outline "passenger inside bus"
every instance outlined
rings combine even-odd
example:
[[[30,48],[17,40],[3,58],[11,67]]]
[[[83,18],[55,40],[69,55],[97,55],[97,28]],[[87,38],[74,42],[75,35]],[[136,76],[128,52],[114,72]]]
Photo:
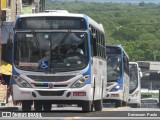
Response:
[[[68,47],[66,54],[69,54],[75,52],[82,54],[84,54],[82,50],[82,48],[81,50],[79,46],[83,43],[82,42],[81,38],[78,37],[75,33],[71,33],[68,39],[69,46]],[[67,42],[67,41],[66,40],[66,42]]]
[[[82,54],[84,54],[82,50],[82,48],[81,50],[78,46],[78,44],[74,44],[72,45],[71,45],[66,54],[71,54],[69,53],[76,52]]]
[[[116,56],[116,58],[112,58],[111,63],[111,67],[112,67],[114,71],[119,72],[120,68],[119,70],[119,60]]]

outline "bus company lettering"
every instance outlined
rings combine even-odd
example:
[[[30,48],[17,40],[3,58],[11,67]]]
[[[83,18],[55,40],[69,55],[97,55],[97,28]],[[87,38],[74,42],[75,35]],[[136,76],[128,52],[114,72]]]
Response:
[[[21,91],[21,94],[30,94],[30,91]]]
[[[155,113],[128,113],[128,116],[133,117],[156,117],[159,116]]]
[[[157,114],[155,113],[147,113],[147,116],[150,117],[157,117]]]
[[[12,115],[12,117],[16,117],[20,118],[23,117],[27,118],[28,117],[37,117],[35,118],[40,117],[42,117],[41,113],[19,113],[13,112]]]

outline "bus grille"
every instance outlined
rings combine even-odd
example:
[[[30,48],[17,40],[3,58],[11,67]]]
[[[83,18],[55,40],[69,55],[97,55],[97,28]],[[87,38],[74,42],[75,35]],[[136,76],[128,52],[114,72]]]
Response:
[[[69,85],[54,85],[54,87],[67,87]],[[48,87],[48,85],[35,85],[35,87]]]
[[[68,76],[39,76],[31,75],[26,76],[28,77],[35,81],[40,82],[59,82],[66,81],[76,76],[72,75]]]
[[[64,91],[38,91],[38,93],[42,96],[62,96],[64,93]]]

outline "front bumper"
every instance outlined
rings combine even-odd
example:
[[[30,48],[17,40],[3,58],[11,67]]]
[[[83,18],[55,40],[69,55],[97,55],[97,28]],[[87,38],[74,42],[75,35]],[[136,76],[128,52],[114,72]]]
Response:
[[[110,99],[115,100],[113,99],[118,100],[123,100],[123,91],[121,90],[119,90],[115,92],[108,92],[105,97],[104,99]]]
[[[30,88],[21,88],[17,85],[15,85],[17,84],[13,85],[13,96],[14,100],[58,100],[56,101],[61,100],[92,100],[93,97],[91,93],[93,92],[91,86],[91,84],[88,84],[81,88],[65,88],[47,89]]]

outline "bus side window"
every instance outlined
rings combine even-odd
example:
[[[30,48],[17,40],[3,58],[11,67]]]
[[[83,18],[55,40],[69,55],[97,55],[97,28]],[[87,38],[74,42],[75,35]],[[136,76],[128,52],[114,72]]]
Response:
[[[90,32],[90,36],[91,40],[90,38],[91,46],[91,54],[92,58],[93,56],[97,56],[97,52],[96,39],[96,34],[94,32],[93,34],[91,30]]]

